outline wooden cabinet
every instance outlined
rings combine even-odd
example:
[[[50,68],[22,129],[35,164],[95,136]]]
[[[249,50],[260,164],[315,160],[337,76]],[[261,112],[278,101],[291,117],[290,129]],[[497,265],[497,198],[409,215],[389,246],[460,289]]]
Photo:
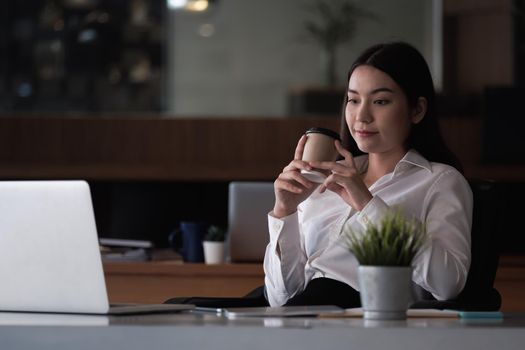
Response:
[[[130,263],[126,262],[118,263],[114,262],[110,263],[105,262],[104,267],[106,281],[110,302],[151,303],[161,303],[172,297],[205,296],[228,297],[239,297],[243,296],[264,283],[264,276],[262,264],[224,264],[220,265],[188,264],[180,262],[158,262]]]
[[[264,284],[264,275],[262,264],[225,264],[219,265],[187,264],[180,262],[143,262],[139,263],[104,263],[106,281],[110,302],[151,303],[161,303],[172,297],[205,296],[230,297],[241,297],[257,287]],[[521,256],[504,256],[501,260],[495,282],[495,286],[502,296],[502,311],[525,311],[525,259]]]

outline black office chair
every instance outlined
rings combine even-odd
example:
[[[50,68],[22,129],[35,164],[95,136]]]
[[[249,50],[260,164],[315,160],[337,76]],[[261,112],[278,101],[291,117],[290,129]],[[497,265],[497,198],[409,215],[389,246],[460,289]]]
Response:
[[[178,297],[169,299],[163,303],[172,304],[192,304],[202,308],[222,308],[245,307],[260,307],[269,306],[269,305],[264,295],[264,286],[259,286],[243,297]]]
[[[471,264],[464,289],[455,299],[442,301],[435,300],[431,294],[419,287],[415,291],[417,300],[410,308],[418,308],[452,309],[470,311],[492,311],[499,310],[501,303],[501,297],[499,293],[493,286],[499,261],[499,246],[497,237],[499,213],[495,204],[497,195],[494,181],[475,179],[469,180],[473,194],[474,202],[471,241]]]

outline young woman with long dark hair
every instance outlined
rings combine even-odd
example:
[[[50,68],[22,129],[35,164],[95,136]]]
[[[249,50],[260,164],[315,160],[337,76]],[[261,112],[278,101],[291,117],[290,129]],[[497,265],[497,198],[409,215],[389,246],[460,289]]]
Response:
[[[459,162],[446,146],[441,136],[434,111],[435,95],[432,79],[428,66],[421,54],[409,44],[397,42],[376,45],[363,52],[351,67],[348,76],[348,88],[343,110],[341,134],[342,142],[334,141],[341,158],[335,162],[305,162],[301,160],[306,138],[302,136],[297,145],[294,158],[275,181],[275,205],[269,216],[270,242],[267,248],[264,262],[266,298],[271,306],[286,305],[334,304],[343,307],[359,306],[357,272],[358,262],[342,242],[341,232],[347,229],[359,230],[371,222],[377,222],[394,207],[408,217],[418,219],[426,225],[428,237],[423,248],[413,261],[413,283],[440,300],[454,298],[464,287],[470,264],[470,233],[472,217],[472,195],[469,185],[462,175]],[[331,174],[322,184],[313,183],[299,173],[313,168],[327,169]]]

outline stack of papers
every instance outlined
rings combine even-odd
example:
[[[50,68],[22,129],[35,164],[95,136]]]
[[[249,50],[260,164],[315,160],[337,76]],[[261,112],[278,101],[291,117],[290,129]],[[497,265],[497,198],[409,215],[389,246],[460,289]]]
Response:
[[[149,241],[105,238],[100,238],[99,240],[102,259],[104,261],[146,261],[151,260],[152,255],[153,243]]]
[[[454,310],[449,310],[427,309],[408,309],[407,312],[407,317],[417,317],[426,318],[430,317],[447,318],[455,318],[459,317],[459,312]],[[339,316],[343,317],[363,317],[364,313],[363,308],[353,308],[349,309],[346,309],[344,313]]]
[[[503,313],[496,311],[464,311],[450,310],[428,309],[407,309],[407,318],[456,318],[475,319],[498,318],[503,318]],[[362,308],[353,308],[349,309],[345,309],[344,312],[338,315],[327,315],[321,314],[320,317],[363,317],[364,312]]]

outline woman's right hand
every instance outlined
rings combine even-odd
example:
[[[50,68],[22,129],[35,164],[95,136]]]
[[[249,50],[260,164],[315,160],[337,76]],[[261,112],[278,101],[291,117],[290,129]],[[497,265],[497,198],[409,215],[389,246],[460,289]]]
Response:
[[[274,188],[276,201],[273,210],[273,217],[280,218],[290,215],[296,211],[299,204],[308,198],[317,187],[318,184],[310,181],[301,175],[300,170],[312,170],[312,168],[308,163],[301,160],[307,138],[304,134],[300,139],[295,150],[294,158],[282,171],[274,182]]]

